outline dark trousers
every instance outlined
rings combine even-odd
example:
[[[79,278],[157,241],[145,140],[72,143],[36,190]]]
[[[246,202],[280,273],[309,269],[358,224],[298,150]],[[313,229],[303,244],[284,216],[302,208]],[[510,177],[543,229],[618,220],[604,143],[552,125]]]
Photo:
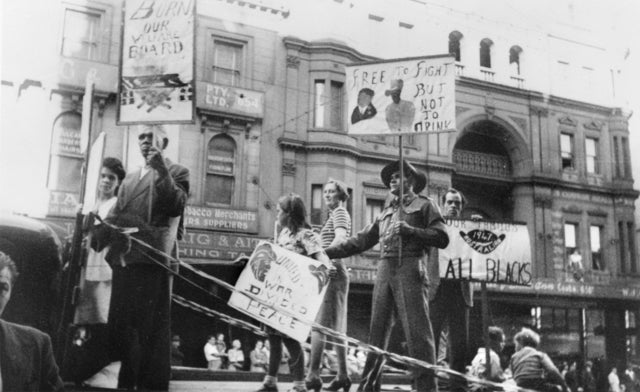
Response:
[[[449,359],[450,368],[464,374],[467,366],[468,326],[469,310],[463,297],[460,282],[442,280],[439,286],[435,297],[430,304],[430,314],[436,345],[436,352],[439,352],[440,335],[448,321],[449,331],[449,346],[450,348]]]
[[[284,343],[290,355],[289,366],[292,377],[294,381],[300,381],[304,380],[304,357],[301,346],[299,342],[289,337],[283,336],[278,333],[269,333],[268,338],[270,345],[269,367],[267,373],[270,376],[276,377],[279,369],[282,356],[282,344]]]
[[[415,258],[404,258],[401,264],[396,260],[390,259],[382,259],[378,267],[376,281],[374,286],[369,340],[370,344],[386,350],[392,328],[397,320],[401,323],[404,333],[410,357],[434,364],[435,360],[435,351],[433,335],[429,318],[428,296],[425,276],[425,272],[419,259]],[[379,391],[381,374],[384,363],[384,358],[369,352],[364,368],[359,391]],[[413,369],[414,385],[418,392],[424,392],[436,389],[434,373],[423,369]]]
[[[115,266],[113,270],[113,286],[109,314],[109,323],[111,351],[114,359],[122,361],[118,384],[118,388],[150,390],[168,390],[170,374],[170,329],[171,325],[170,310],[170,289],[171,279],[169,274],[159,266],[147,264],[135,264],[124,267]]]

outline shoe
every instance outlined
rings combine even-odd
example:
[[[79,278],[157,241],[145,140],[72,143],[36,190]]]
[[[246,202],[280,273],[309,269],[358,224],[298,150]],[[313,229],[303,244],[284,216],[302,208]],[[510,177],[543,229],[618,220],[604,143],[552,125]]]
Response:
[[[335,392],[340,390],[341,389],[345,392],[349,392],[349,390],[352,384],[350,378],[346,377],[347,378],[340,379],[336,378],[332,380],[328,387],[325,388],[325,391],[330,391]]]
[[[305,386],[307,390],[315,390],[313,391],[318,392],[322,389],[323,385],[321,378],[317,377],[319,378],[313,378],[309,380],[305,380]]]
[[[263,384],[260,389],[259,389],[254,392],[278,392],[278,389],[276,385],[271,385]]]

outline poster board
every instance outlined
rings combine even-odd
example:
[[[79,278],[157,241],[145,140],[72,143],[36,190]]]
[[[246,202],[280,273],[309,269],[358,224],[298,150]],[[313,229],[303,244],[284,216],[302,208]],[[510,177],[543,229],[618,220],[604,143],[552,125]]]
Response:
[[[318,311],[323,301],[329,281],[328,267],[323,263],[290,251],[263,240],[255,249],[247,264],[236,283],[235,289],[230,298],[228,304],[232,307],[300,342],[305,342],[311,330],[309,323],[314,322]],[[295,316],[295,318],[277,311],[273,306],[283,309]],[[242,294],[242,292],[251,294],[260,299],[262,303]]]
[[[119,79],[119,94],[117,116],[118,125],[158,123],[193,123],[195,111],[194,59],[195,47],[195,0],[150,1],[144,0],[126,0],[124,7],[124,20],[122,30],[122,40]]]
[[[461,220],[455,219],[447,219],[446,227],[449,238],[449,243],[447,247],[438,251],[439,259],[439,274],[441,279],[460,280],[524,286],[530,286],[533,278],[533,269],[531,253],[531,245],[527,225],[522,223]]]
[[[452,55],[443,55],[371,62],[351,65],[346,67],[346,90],[348,98],[348,133],[353,136],[368,135],[392,135],[443,132],[455,130],[455,60]]]

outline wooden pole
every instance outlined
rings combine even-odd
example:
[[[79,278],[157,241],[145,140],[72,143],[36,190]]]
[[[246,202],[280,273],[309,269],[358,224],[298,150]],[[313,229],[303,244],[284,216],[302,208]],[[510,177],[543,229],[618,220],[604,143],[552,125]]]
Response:
[[[398,219],[403,221],[404,217],[403,213],[404,211],[403,207],[404,189],[404,169],[403,146],[403,137],[401,133],[399,136],[399,163],[400,161],[399,170],[400,179],[399,200],[399,204]],[[398,235],[398,239],[399,243],[398,248],[398,264],[401,265],[402,263],[402,238],[399,232]]]
[[[151,226],[152,218],[153,196],[154,192],[155,180],[155,168],[149,167],[150,182],[149,191],[148,209],[147,214],[147,223]],[[157,148],[157,140],[156,131],[155,127],[152,133],[152,138],[151,143],[153,148]],[[144,165],[149,165],[148,160]]]
[[[482,318],[483,336],[485,343],[485,377],[489,380],[491,377],[490,347],[489,340],[489,333],[488,329],[489,325],[489,307],[487,295],[487,291],[486,282],[482,280],[481,285],[481,291],[482,313]]]
[[[55,345],[58,361],[64,370],[67,365],[67,348],[71,341],[70,329],[73,323],[79,290],[80,277],[83,260],[83,250],[82,245],[84,216],[82,212],[82,204],[77,210],[69,257],[67,261],[68,266],[66,276],[63,277],[62,307],[56,333]],[[83,106],[83,121],[86,125],[86,146],[81,146],[84,150],[84,161],[82,167],[79,197],[80,204],[83,201],[87,184],[87,170],[90,158],[92,113],[93,105],[93,96],[94,78],[88,74],[86,82]]]

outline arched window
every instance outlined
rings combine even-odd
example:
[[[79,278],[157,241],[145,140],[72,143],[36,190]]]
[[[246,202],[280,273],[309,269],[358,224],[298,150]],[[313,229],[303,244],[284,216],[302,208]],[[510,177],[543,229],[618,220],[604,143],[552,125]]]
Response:
[[[81,170],[83,161],[83,156],[81,152],[80,145],[81,115],[76,112],[64,112],[54,122],[51,146],[51,154],[49,170],[48,183],[49,189],[59,191],[80,193]]]
[[[461,60],[461,51],[460,47],[463,36],[459,31],[452,31],[449,35],[449,53],[455,56],[455,61],[460,62]]]
[[[236,170],[235,163],[236,145],[231,137],[224,135],[219,135],[212,138],[208,145],[205,192],[204,200],[208,204],[222,204],[231,205],[234,190]]]
[[[509,55],[509,62],[512,76],[517,76],[521,75],[521,55],[523,51],[521,47],[515,45],[510,48]]]
[[[491,68],[491,51],[493,44],[492,40],[485,38],[480,43],[480,67]]]

